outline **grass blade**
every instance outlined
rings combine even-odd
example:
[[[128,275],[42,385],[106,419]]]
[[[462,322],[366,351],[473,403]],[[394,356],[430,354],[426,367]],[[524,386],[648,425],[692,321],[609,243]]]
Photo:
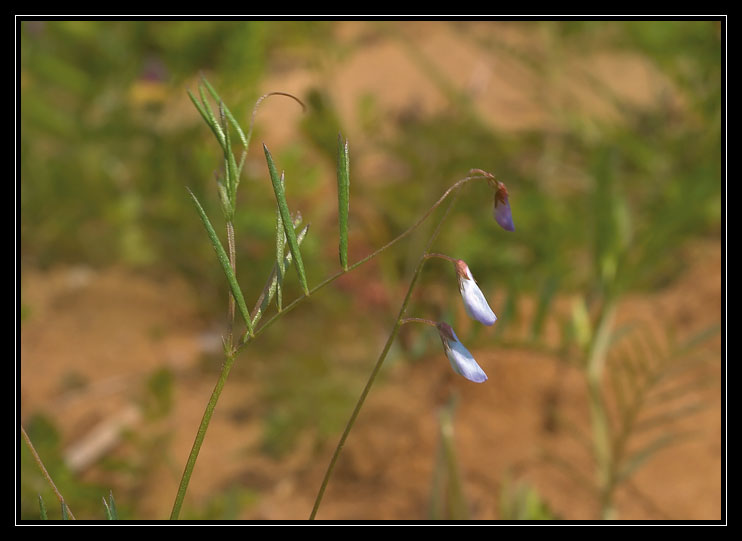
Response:
[[[695,433],[691,432],[679,432],[673,433],[665,434],[657,438],[647,445],[634,453],[627,459],[617,476],[617,484],[629,478],[632,474],[658,451],[670,445],[688,438]]]
[[[41,520],[48,520],[47,512],[45,504],[40,494],[38,495],[40,511],[40,516]]]
[[[277,207],[276,212],[276,263],[275,270],[276,286],[275,293],[278,311],[282,311],[282,287],[284,271],[285,270],[282,266],[284,258],[284,246],[286,242],[286,236],[283,229],[283,223],[281,215],[280,208]],[[282,171],[280,181],[285,190],[284,175]]]
[[[67,506],[66,504],[63,500],[61,503],[62,520],[69,520],[69,516]]]
[[[286,235],[289,248],[293,256],[293,262],[299,276],[300,283],[305,294],[309,296],[309,290],[307,280],[301,255],[295,232],[292,226],[292,222],[288,206],[285,195],[284,187],[282,184],[271,155],[267,147],[263,144],[270,175],[277,201],[283,224],[283,228]]]
[[[194,203],[217,255],[219,261],[227,278],[233,296],[247,326],[249,334],[253,335],[253,329],[251,319],[245,303],[244,298],[230,263],[228,256],[204,210],[196,197],[190,189],[187,189]]]
[[[337,172],[338,194],[339,245],[339,251],[340,263],[343,269],[347,271],[348,267],[348,225],[349,203],[349,164],[348,141],[343,142],[342,136],[338,134],[338,157]]]
[[[204,120],[211,129],[219,142],[220,146],[224,147],[224,136],[218,124],[212,121],[213,116],[208,114],[204,104],[202,104],[188,89],[187,93]]]
[[[226,105],[224,105],[224,113],[226,117],[235,129],[236,130],[245,149],[247,150],[248,142],[244,133],[241,127],[236,119]],[[218,103],[223,103],[223,101],[219,95],[207,79],[203,76],[200,78],[213,98]]]
[[[219,105],[220,121],[221,121],[225,136],[224,153],[227,191],[230,199],[232,209],[235,209],[236,199],[236,192],[239,182],[239,175],[238,170],[232,150],[231,139],[225,116],[225,106],[220,101]]]
[[[111,490],[109,493],[109,505],[110,511],[112,518],[112,520],[118,520],[117,511],[115,503],[112,492]]]
[[[277,263],[270,275],[262,293],[253,311],[253,327],[255,327],[264,314],[277,291],[279,274],[278,269],[279,265]],[[280,266],[280,276],[284,276],[286,268],[292,263],[292,255],[290,251],[284,258]],[[297,241],[300,246],[309,230],[309,223],[297,234]]]

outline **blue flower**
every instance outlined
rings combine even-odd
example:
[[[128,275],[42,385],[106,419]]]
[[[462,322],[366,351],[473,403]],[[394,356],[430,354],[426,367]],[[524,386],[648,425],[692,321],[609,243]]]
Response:
[[[495,315],[473,277],[466,263],[462,259],[455,262],[456,271],[459,283],[459,288],[464,302],[465,308],[470,317],[488,326],[493,325],[497,319]]]
[[[504,229],[511,232],[515,230],[512,218],[511,208],[509,202],[507,189],[503,183],[498,180],[494,198],[494,217],[497,223]]]
[[[452,328],[447,323],[439,322],[436,326],[439,332],[444,348],[446,354],[454,371],[472,382],[481,383],[488,379],[485,373],[477,363],[470,352],[461,344]]]

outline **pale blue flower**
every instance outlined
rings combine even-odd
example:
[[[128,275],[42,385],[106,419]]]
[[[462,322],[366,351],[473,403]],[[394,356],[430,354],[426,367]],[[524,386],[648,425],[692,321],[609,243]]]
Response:
[[[446,354],[454,371],[472,382],[481,383],[488,379],[485,373],[477,363],[470,352],[461,344],[452,328],[447,323],[439,322],[436,326],[439,332],[444,348]]]
[[[493,325],[497,319],[495,315],[473,277],[466,263],[462,260],[457,260],[455,264],[459,284],[459,288],[463,299],[466,311],[470,317],[488,326]]]

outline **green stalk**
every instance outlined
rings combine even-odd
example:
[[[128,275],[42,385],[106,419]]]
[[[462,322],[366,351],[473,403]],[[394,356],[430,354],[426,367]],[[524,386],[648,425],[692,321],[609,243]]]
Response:
[[[410,301],[412,292],[427,259],[427,254],[430,247],[439,233],[442,224],[455,202],[455,196],[450,202],[436,229],[428,241],[415,269],[406,294],[390,334],[385,345],[374,366],[365,386],[347,423],[331,459],[322,482],[311,513],[309,519],[314,520],[324,495],[328,483],[342,449],[370,390],[385,360],[400,327]]]
[[[75,517],[66,505],[63,497],[57,488],[31,441],[23,426],[21,426],[21,430],[22,436],[32,455],[49,485],[50,485],[61,504],[63,509],[65,509],[70,519],[75,520]]]
[[[177,520],[179,516],[183,502],[198,455],[204,439],[215,408],[235,360],[235,355],[229,354],[226,358],[224,363],[218,380],[209,400],[201,422],[191,451],[183,473],[171,514],[170,520]]]

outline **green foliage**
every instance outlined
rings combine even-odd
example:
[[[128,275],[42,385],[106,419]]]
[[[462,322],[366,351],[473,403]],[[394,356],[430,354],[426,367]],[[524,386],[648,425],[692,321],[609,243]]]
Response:
[[[502,483],[500,498],[500,520],[526,520],[530,521],[547,520],[559,520],[562,518],[552,510],[546,501],[544,501],[536,489],[524,482],[514,482],[507,476]]]
[[[188,190],[208,235],[210,241],[216,253],[218,260],[227,279],[231,291],[241,315],[246,323],[249,333],[252,334],[252,321],[241,290],[232,267],[228,256],[203,208],[194,194]]]
[[[471,518],[463,488],[463,481],[455,449],[454,426],[454,416],[457,400],[454,395],[440,411],[438,416],[439,432],[439,443],[436,451],[431,492],[430,518],[434,520],[467,520]]]
[[[305,294],[309,294],[308,285],[302,257],[296,234],[292,225],[293,221],[290,214],[286,198],[283,179],[283,175],[279,176],[268,148],[264,145],[264,151],[278,207],[281,217],[281,221],[287,241],[300,282]]]
[[[98,498],[105,490],[100,485],[81,481],[64,463],[59,432],[52,422],[46,416],[34,415],[24,423],[28,435],[55,484],[78,519],[82,517],[101,518],[101,511]],[[39,520],[37,519],[61,520],[67,512],[66,506],[63,508],[44,477],[26,445],[22,443],[20,451],[20,515],[22,520]],[[45,502],[56,502],[48,508]]]

